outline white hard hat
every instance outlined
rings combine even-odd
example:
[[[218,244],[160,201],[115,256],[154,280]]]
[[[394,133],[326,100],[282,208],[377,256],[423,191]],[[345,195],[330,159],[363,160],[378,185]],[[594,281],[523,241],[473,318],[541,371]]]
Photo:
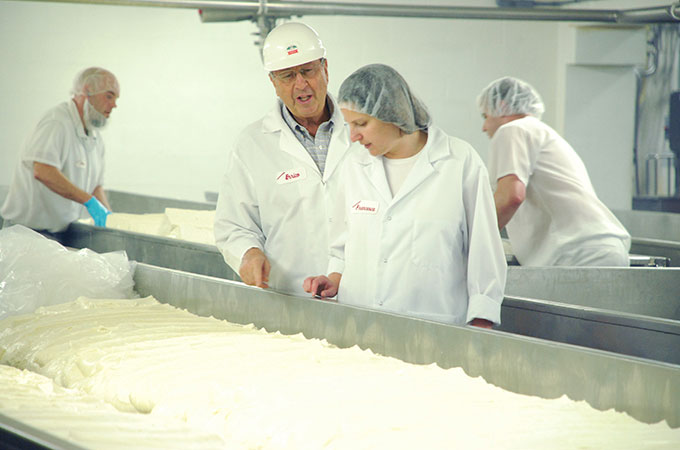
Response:
[[[293,22],[287,22],[276,27],[269,33],[264,42],[263,51],[263,55],[264,69],[270,72],[283,69],[307,63],[325,57],[326,50],[316,31],[306,24]]]

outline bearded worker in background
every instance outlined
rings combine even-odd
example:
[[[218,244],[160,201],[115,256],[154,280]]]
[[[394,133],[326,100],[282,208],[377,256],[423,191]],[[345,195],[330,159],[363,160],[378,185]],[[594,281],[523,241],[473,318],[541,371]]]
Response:
[[[70,223],[84,217],[87,210],[97,226],[105,226],[110,209],[103,187],[104,159],[105,147],[98,129],[105,126],[120,94],[119,82],[112,73],[99,67],[90,67],[77,74],[72,91],[72,99],[58,105],[47,112],[38,123],[22,153],[14,174],[5,202],[0,210],[5,227],[15,224],[20,224],[46,234],[64,231]]]

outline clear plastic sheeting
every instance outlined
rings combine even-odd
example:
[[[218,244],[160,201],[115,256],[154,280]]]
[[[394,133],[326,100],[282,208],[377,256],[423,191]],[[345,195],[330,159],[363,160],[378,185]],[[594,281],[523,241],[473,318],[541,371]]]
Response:
[[[133,288],[134,262],[129,262],[125,251],[98,254],[86,248],[76,251],[70,251],[55,241],[49,239],[34,231],[20,225],[17,225],[0,230],[0,318],[15,314],[31,313],[41,306],[52,305],[72,301],[81,296],[96,298],[133,298],[138,297]]]

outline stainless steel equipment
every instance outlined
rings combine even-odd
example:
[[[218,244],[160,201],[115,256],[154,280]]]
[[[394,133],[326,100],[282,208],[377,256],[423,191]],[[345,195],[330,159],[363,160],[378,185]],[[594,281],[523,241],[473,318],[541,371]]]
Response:
[[[239,276],[225,263],[223,257],[214,245],[203,244],[163,237],[105,228],[100,228],[80,223],[72,223],[66,231],[57,236],[59,242],[68,247],[75,248],[89,248],[94,251],[101,253],[119,250],[125,250],[129,259],[154,265],[205,275],[214,276],[231,280],[240,280]],[[637,255],[631,255],[630,260],[631,266],[647,267],[652,266],[665,266],[670,262],[664,257],[660,257]],[[513,254],[506,254],[506,260],[509,265],[518,265],[517,261]],[[680,242],[677,249],[680,253]],[[676,260],[680,262],[680,257]]]
[[[664,420],[673,428],[680,428],[680,365],[624,355],[499,331],[448,325],[308,298],[301,298],[246,286],[241,283],[142,264],[138,264],[135,275],[136,290],[142,295],[152,295],[160,300],[202,316],[211,316],[286,334],[302,333],[309,338],[322,338],[342,349],[356,345],[415,364],[435,363],[444,368],[461,367],[470,377],[482,376],[486,381],[509,391],[546,398],[555,398],[565,395],[574,400],[584,400],[597,409],[622,411],[643,422],[651,423]],[[545,330],[557,337],[569,328],[580,331],[583,340],[606,338],[609,332],[601,328],[608,321],[620,327],[640,329],[635,315],[600,317],[589,308],[574,308],[568,321],[554,320],[551,316],[565,316],[565,311],[550,304],[509,297],[503,310],[503,322],[513,323],[546,322]],[[52,440],[40,431],[0,416],[0,433],[18,433],[31,442],[33,434],[47,448],[79,448],[58,439]],[[653,344],[677,352],[677,324],[667,320],[660,328],[666,324],[675,341],[659,340]]]
[[[166,208],[174,208],[200,210],[215,210],[215,204],[207,202],[200,202],[167,198],[130,193],[112,190],[107,192],[107,196],[110,204],[114,212],[138,214],[153,213],[163,213]]]
[[[629,256],[629,267],[669,267],[672,263],[670,257],[665,254],[670,254],[674,255],[674,252],[669,251],[664,245],[658,253],[643,251],[644,247],[636,247],[634,252],[632,244]],[[506,261],[509,266],[519,266],[520,264],[516,257],[513,253],[506,253]],[[658,255],[656,256],[649,256],[651,255]],[[645,240],[646,243],[649,240]]]
[[[658,255],[666,260],[665,266],[670,267],[680,267],[680,242],[654,239],[640,238],[632,238],[631,247],[631,253],[643,254],[649,254]]]
[[[680,267],[680,214],[663,212],[630,210],[614,210],[613,212],[632,236],[631,254],[656,255],[667,258],[669,267]]]
[[[674,213],[651,211],[629,210],[611,210],[615,215],[633,237],[634,238],[644,238],[668,241],[680,242],[680,214]]]
[[[80,223],[74,223],[58,238],[62,244],[74,248],[86,247],[98,252],[125,250],[130,259],[154,265],[233,280],[239,280],[238,275],[226,265],[221,255],[215,246],[125,231],[98,228]],[[107,192],[113,211],[136,214],[151,213],[161,213],[168,207],[186,209],[211,210],[215,208],[215,204],[206,202],[195,202],[114,191]],[[680,243],[670,248],[664,243],[641,241],[638,246],[631,250],[630,265],[635,267],[664,266],[675,263],[680,265]],[[518,265],[513,254],[506,254],[506,260],[509,265]],[[671,258],[670,262],[666,259],[668,254]]]
[[[680,342],[674,342],[680,329],[680,269],[610,268],[549,267],[531,268],[509,267],[507,279],[501,329],[520,334],[533,336],[547,339],[680,364]]]
[[[221,254],[214,245],[197,243],[170,238],[105,228],[100,228],[80,223],[72,223],[65,233],[58,234],[57,238],[62,245],[73,248],[88,248],[99,253],[121,250],[126,251],[129,259],[154,265],[232,280],[240,280],[239,276],[226,264]]]
[[[576,345],[676,364],[680,364],[680,321],[639,315],[598,308],[581,306],[545,300],[506,296],[503,303],[500,330],[522,335],[537,337],[548,340]]]
[[[597,409],[617,408],[644,422],[667,420],[672,427],[680,427],[680,365],[633,357],[503,332],[447,325],[328,302],[289,296],[228,281],[140,264],[135,275],[136,288],[141,295],[153,295],[160,300],[204,316],[210,315],[237,323],[252,323],[271,332],[279,331],[285,334],[303,333],[307,338],[325,338],[331,343],[343,348],[355,345],[417,364],[436,363],[442,367],[462,367],[469,376],[481,376],[489,382],[511,391],[553,399],[565,394],[574,399],[585,400]],[[599,321],[585,308],[580,308],[582,317],[575,317],[568,323],[555,322],[553,336],[565,332],[564,328]],[[548,303],[534,308],[532,321],[547,320],[549,314],[561,314],[558,310],[551,311]],[[659,326],[668,325],[677,340],[677,323],[668,320]],[[600,340],[601,332],[596,329],[583,339]],[[506,305],[513,309],[526,302],[511,300]],[[507,307],[503,309],[503,320],[509,319]],[[627,319],[633,321],[638,318],[628,314]],[[680,347],[666,348],[677,353]],[[624,321],[624,316],[620,315],[615,320]]]
[[[539,299],[579,306],[680,321],[680,269],[670,268],[660,270],[652,268],[596,268],[568,267],[508,267],[505,295]]]
[[[676,195],[676,159],[674,153],[670,151],[666,152],[649,154],[646,159],[646,177],[647,187],[646,192],[648,196],[657,197],[672,197]]]
[[[105,228],[100,228],[80,223],[72,223],[65,233],[58,234],[57,238],[63,245],[73,248],[87,248],[100,253],[125,249],[129,259],[154,265],[233,280],[240,280],[239,276],[225,263],[222,256],[214,245],[202,244],[170,238]],[[118,191],[108,191],[107,194],[113,211],[134,214],[161,213],[167,208],[175,208],[197,210],[215,210],[215,204],[172,199],[129,193]]]

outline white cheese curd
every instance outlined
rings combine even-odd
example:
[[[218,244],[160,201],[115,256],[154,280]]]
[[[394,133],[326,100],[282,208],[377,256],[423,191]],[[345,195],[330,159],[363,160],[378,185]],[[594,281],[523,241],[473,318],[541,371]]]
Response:
[[[357,348],[339,349],[321,340],[307,339],[300,335],[288,336],[192,314],[149,298],[128,300],[94,300],[81,298],[74,302],[39,309],[34,313],[0,320],[0,363],[33,372],[36,385],[53,384],[76,403],[72,416],[40,422],[39,427],[74,436],[83,420],[94,421],[123,412],[130,417],[140,416],[166,427],[179,423],[206,439],[217,436],[230,448],[300,449],[415,448],[470,448],[474,446],[509,449],[543,448],[558,449],[590,448],[601,449],[679,448],[680,429],[671,429],[666,423],[644,424],[621,412],[595,410],[584,402],[576,402],[564,397],[551,400],[511,393],[465,374],[460,368],[446,370],[434,365],[414,365]],[[17,411],[8,405],[22,392],[4,380],[0,386],[0,412],[12,416]],[[124,434],[131,444],[165,438],[140,427],[137,433]],[[76,406],[81,398],[101,404],[96,415],[89,414],[91,406]],[[102,426],[99,438],[108,443],[107,427]],[[179,439],[176,445],[166,442],[166,448],[187,448]]]

